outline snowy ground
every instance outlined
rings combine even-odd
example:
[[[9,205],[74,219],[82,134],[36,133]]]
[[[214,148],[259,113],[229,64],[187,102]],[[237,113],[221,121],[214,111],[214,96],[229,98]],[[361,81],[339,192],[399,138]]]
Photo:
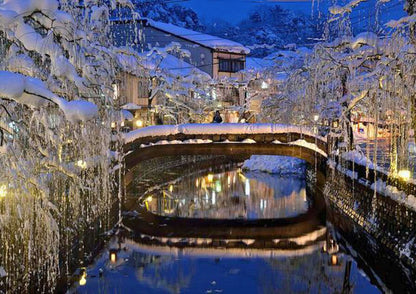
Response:
[[[306,171],[306,162],[303,160],[297,158],[285,156],[264,155],[252,155],[249,159],[244,162],[242,169],[248,171],[258,171],[265,172],[273,174],[286,175],[291,175],[304,176]]]

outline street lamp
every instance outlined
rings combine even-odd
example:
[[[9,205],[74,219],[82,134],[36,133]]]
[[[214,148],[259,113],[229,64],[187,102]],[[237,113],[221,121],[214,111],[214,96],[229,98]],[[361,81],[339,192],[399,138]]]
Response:
[[[136,126],[140,128],[143,127],[143,121],[141,120],[137,120],[136,122]]]
[[[117,262],[117,249],[110,249],[109,253],[110,255],[109,254],[110,260],[110,262],[114,264],[115,263]]]
[[[398,177],[405,181],[408,181],[411,177],[411,172],[408,170],[400,170],[398,173]]]

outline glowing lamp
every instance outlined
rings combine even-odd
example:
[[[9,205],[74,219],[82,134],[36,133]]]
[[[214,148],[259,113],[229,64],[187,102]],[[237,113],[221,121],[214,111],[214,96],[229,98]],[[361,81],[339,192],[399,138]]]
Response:
[[[313,117],[313,118],[316,123],[319,119],[319,115],[317,114],[316,113]]]
[[[214,178],[214,175],[212,174],[208,174],[207,178],[208,182],[212,182]]]
[[[174,188],[172,184],[169,186],[169,191],[172,192],[173,192],[173,188]]]
[[[145,201],[147,202],[151,202],[153,200],[152,197],[153,196],[148,196]]]
[[[141,120],[137,120],[136,122],[136,126],[140,128],[141,127],[143,127],[143,121]]]
[[[121,123],[121,127],[124,127],[125,126],[125,122],[123,120]]]
[[[76,165],[82,169],[86,169],[87,168],[87,164],[86,162],[82,160],[78,160],[76,164]]]
[[[398,173],[398,177],[405,181],[408,181],[411,177],[411,172],[408,170],[400,170]]]
[[[7,187],[4,183],[3,185],[0,185],[0,198],[2,198],[6,197],[7,193]]]
[[[117,250],[115,249],[110,249],[109,254],[110,252],[110,262],[112,263],[116,263],[117,261]]]
[[[337,255],[333,254],[335,255],[331,255],[331,265],[335,266],[336,265],[338,264],[338,259]]]
[[[339,126],[339,121],[338,120],[334,120],[332,123],[332,127],[334,128],[338,128]]]
[[[116,123],[114,122],[111,123],[111,128],[114,129],[116,128]]]
[[[82,272],[81,277],[79,281],[79,285],[82,286],[86,285],[87,281],[86,279],[87,275],[87,273],[84,267],[82,270]]]
[[[261,88],[262,89],[268,89],[269,85],[264,81],[262,81]]]

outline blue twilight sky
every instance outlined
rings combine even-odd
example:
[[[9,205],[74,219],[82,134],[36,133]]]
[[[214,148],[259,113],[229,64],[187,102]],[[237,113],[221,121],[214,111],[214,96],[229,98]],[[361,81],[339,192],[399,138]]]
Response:
[[[299,0],[295,1],[269,0],[182,0],[178,0],[176,3],[193,9],[202,18],[207,21],[212,21],[218,19],[225,20],[231,23],[237,23],[247,16],[252,9],[259,5],[266,6],[274,5],[278,4],[284,8],[294,11],[301,11],[308,14],[318,15],[319,12],[326,12],[332,1],[328,0]],[[387,3],[379,4],[381,13],[381,23],[391,19],[395,19],[405,15],[403,8],[403,4],[405,0],[391,0]],[[370,20],[375,18],[375,8],[378,0],[369,0],[362,3],[356,8],[352,15],[353,21],[358,21],[365,19]],[[342,1],[338,0],[337,3],[345,3],[348,1]]]

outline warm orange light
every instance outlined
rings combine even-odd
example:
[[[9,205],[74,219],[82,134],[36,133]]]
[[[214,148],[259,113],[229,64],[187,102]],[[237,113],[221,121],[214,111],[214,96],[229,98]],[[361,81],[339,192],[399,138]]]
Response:
[[[212,182],[214,178],[214,175],[212,174],[208,174],[207,178],[208,182]]]
[[[141,120],[137,120],[136,122],[136,126],[140,128],[143,127],[143,121]]]
[[[398,177],[404,180],[404,181],[408,181],[411,177],[411,172],[408,170],[400,170],[398,173]]]
[[[331,255],[331,264],[333,265],[337,265],[338,264],[338,260],[337,255],[333,254],[335,255]]]
[[[82,286],[86,285],[87,281],[86,279],[87,275],[86,269],[84,267],[82,270],[82,274],[80,279],[79,281],[79,285]]]
[[[116,252],[111,252],[110,255],[110,259],[111,263],[116,263],[117,261],[117,256]]]

